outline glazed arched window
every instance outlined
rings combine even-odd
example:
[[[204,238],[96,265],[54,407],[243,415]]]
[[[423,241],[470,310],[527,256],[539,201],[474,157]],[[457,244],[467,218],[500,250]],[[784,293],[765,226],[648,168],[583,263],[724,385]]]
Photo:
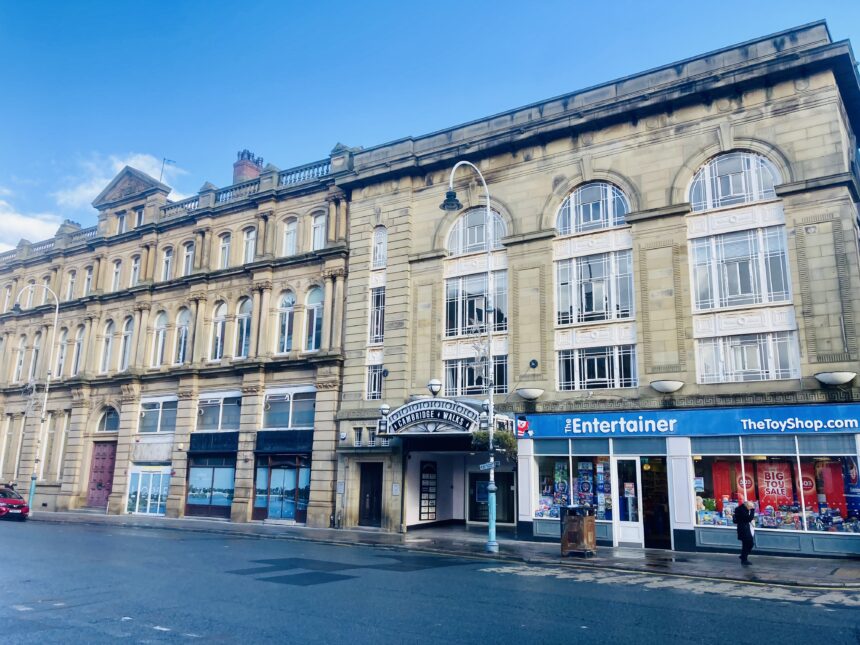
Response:
[[[497,212],[491,211],[490,231],[487,233],[486,210],[485,206],[471,209],[460,216],[450,231],[448,241],[448,251],[454,255],[468,254],[480,252],[486,252],[488,241],[493,250],[502,248],[500,241],[506,234],[506,228],[503,221]]]
[[[243,263],[249,263],[253,262],[255,257],[256,237],[256,228],[246,228],[243,232]]]
[[[162,275],[161,277],[162,281],[167,281],[173,278],[173,250],[170,246],[164,249],[162,257]]]
[[[284,233],[282,251],[284,256],[291,256],[296,254],[297,250],[297,220],[293,218],[286,221],[284,227]]]
[[[326,243],[326,216],[323,212],[314,216],[312,222],[312,251],[320,250],[324,248]]]
[[[16,356],[15,366],[12,382],[20,382],[23,375],[23,369],[25,357],[27,340],[26,335],[20,336]]]
[[[42,337],[41,332],[37,332],[34,337],[31,359],[29,374],[29,379],[32,380],[36,377],[39,364],[39,360],[41,351],[41,343]]]
[[[57,355],[55,368],[55,377],[59,379],[63,378],[65,366],[66,354],[67,350],[68,332],[67,328],[61,328],[57,344]]]
[[[100,366],[100,372],[105,373],[108,371],[112,352],[112,346],[115,327],[113,321],[108,321],[105,326],[103,337],[102,354]]]
[[[306,344],[305,349],[308,351],[315,351],[320,349],[322,336],[323,308],[324,304],[323,299],[323,292],[321,288],[317,287],[313,287],[308,293],[306,301]]]
[[[76,331],[73,349],[72,362],[70,373],[71,376],[75,376],[80,372],[84,333],[85,329],[83,325],[79,325]]]
[[[764,156],[749,152],[731,152],[714,157],[698,170],[691,184],[689,199],[694,212],[777,198],[774,186],[781,184],[781,177],[775,165]]]
[[[132,342],[133,338],[134,324],[133,318],[129,316],[124,319],[122,330],[120,344],[119,371],[124,371],[128,369],[130,362]]]
[[[155,367],[160,367],[164,362],[167,327],[168,321],[167,314],[162,311],[156,316],[154,332],[152,366]]]
[[[224,269],[230,267],[231,244],[232,238],[230,233],[222,233],[219,237],[219,268]]]
[[[281,295],[278,305],[278,338],[277,353],[286,353],[292,350],[295,308],[296,298],[292,292],[288,291]]]
[[[187,361],[191,319],[190,310],[184,307],[179,310],[176,321],[176,330],[174,360],[174,364],[183,364]]]
[[[98,424],[97,431],[100,432],[117,432],[119,429],[119,420],[120,422],[119,414],[115,408],[111,407],[106,407],[103,412]]]
[[[194,242],[188,242],[183,245],[182,276],[189,276],[193,271],[195,248]]]
[[[113,262],[113,266],[112,281],[111,291],[118,291],[121,285],[122,265],[122,261],[118,259]]]
[[[235,357],[240,358],[245,358],[249,356],[250,350],[252,303],[251,298],[242,298],[239,302],[237,310],[236,321],[236,344]]]
[[[72,300],[75,296],[75,286],[77,274],[76,270],[70,270],[67,277],[67,281],[66,300]]]
[[[221,302],[216,304],[213,314],[213,321],[212,340],[210,354],[210,360],[220,360],[223,356],[225,339],[227,307],[225,303]]]
[[[139,255],[133,255],[131,267],[129,282],[129,287],[132,288],[138,285],[140,280],[141,258]]]
[[[387,229],[383,226],[379,226],[374,229],[373,237],[372,260],[372,269],[378,269],[385,268],[387,263]]]
[[[561,205],[557,218],[556,227],[560,235],[598,230],[623,225],[629,209],[629,204],[625,195],[617,186],[604,182],[592,182],[579,187],[570,194]]]

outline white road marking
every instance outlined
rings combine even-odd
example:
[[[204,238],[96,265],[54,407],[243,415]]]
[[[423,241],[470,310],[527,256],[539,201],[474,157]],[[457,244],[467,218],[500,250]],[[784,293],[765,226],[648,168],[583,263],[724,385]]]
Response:
[[[133,618],[125,616],[124,615],[121,619],[121,621],[126,622],[124,621],[129,621],[133,620]]]
[[[153,626],[153,629],[158,631],[167,632],[172,631],[168,628],[164,627],[156,625],[157,626]]]
[[[33,611],[33,609],[34,608],[23,605],[13,605],[12,608],[20,612],[31,611]]]
[[[629,575],[604,572],[522,565],[483,568],[482,572],[529,577],[549,577],[577,582],[612,585],[637,586],[647,589],[669,589],[702,595],[719,595],[723,597],[731,597],[764,600],[786,603],[810,603],[822,608],[829,606],[860,607],[860,591],[848,590],[840,591],[807,589],[769,586],[760,584],[746,584],[700,579],[629,574]]]

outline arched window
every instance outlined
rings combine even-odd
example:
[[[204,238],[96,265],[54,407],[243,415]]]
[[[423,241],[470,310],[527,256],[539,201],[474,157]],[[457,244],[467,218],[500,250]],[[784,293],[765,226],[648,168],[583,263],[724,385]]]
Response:
[[[136,255],[132,257],[132,260],[129,283],[129,287],[132,288],[138,285],[140,280],[140,267],[141,259],[139,255]]]
[[[121,283],[122,265],[122,260],[115,260],[113,263],[113,269],[111,289],[113,291],[119,291]]]
[[[210,360],[220,360],[223,356],[225,339],[227,307],[225,303],[220,302],[215,305],[213,316],[213,321],[212,340],[210,354]]]
[[[179,310],[176,321],[176,332],[174,358],[174,364],[184,364],[187,359],[187,353],[189,340],[191,317],[190,311],[184,307]]]
[[[372,269],[378,269],[385,268],[387,263],[387,228],[380,226],[374,229],[373,239],[372,260]]]
[[[104,335],[100,368],[100,373],[105,373],[108,371],[110,364],[114,331],[114,324],[112,321],[108,321],[105,326],[104,331]]]
[[[224,269],[230,267],[231,241],[231,233],[222,233],[219,237],[219,268]]]
[[[782,181],[775,165],[765,157],[751,152],[732,152],[717,156],[705,164],[695,175],[690,190],[690,201],[694,212],[776,198],[774,187]]]
[[[15,368],[13,374],[13,382],[20,382],[23,375],[23,369],[26,350],[26,335],[21,335],[19,341],[16,356]]]
[[[47,304],[49,295],[48,289],[50,288],[51,280],[50,276],[43,276],[41,283],[42,288],[41,293],[42,291],[40,304],[42,305]]]
[[[117,432],[119,429],[119,420],[120,422],[119,414],[115,408],[111,407],[106,407],[103,412],[98,424],[97,432]]]
[[[253,262],[255,257],[256,233],[256,228],[246,228],[243,232],[243,263],[247,264]]]
[[[31,380],[35,379],[37,373],[41,348],[41,341],[42,337],[41,332],[37,332],[34,337],[31,359],[29,374],[29,379]]]
[[[9,311],[12,295],[12,285],[6,285],[4,292],[4,297],[3,314]]]
[[[133,318],[129,316],[124,319],[122,331],[120,350],[119,371],[123,371],[127,370],[129,366],[134,327]]]
[[[454,255],[475,253],[487,251],[486,210],[485,206],[471,209],[460,216],[452,228],[448,240],[448,251]],[[491,221],[489,238],[492,249],[502,249],[500,241],[506,234],[506,229],[503,221],[497,212],[491,210]]]
[[[252,304],[251,298],[242,298],[239,302],[236,319],[236,346],[235,357],[240,358],[244,358],[248,357],[250,350],[251,324]]]
[[[57,354],[55,375],[58,379],[63,377],[64,373],[68,336],[68,330],[64,328],[60,330],[57,348]]]
[[[598,230],[623,225],[629,209],[629,204],[625,195],[617,186],[604,182],[592,182],[579,187],[566,198],[560,207],[557,219],[556,227],[560,235]]]
[[[80,364],[82,353],[84,330],[85,330],[83,325],[79,325],[76,331],[73,350],[71,370],[71,376],[76,376],[80,370]]]
[[[297,219],[290,219],[285,222],[283,244],[283,256],[291,256],[296,254],[297,250]]]
[[[173,266],[173,250],[170,246],[164,249],[162,257],[162,281],[167,281],[172,278]]]
[[[320,250],[324,248],[326,244],[326,216],[323,212],[313,217],[312,226],[312,250]]]
[[[195,247],[194,242],[188,242],[183,245],[183,253],[182,276],[190,276],[193,270]]]
[[[83,296],[89,296],[92,286],[93,272],[93,267],[85,267],[85,275],[83,289]]]
[[[323,292],[321,288],[317,287],[313,287],[308,293],[306,301],[306,351],[313,351],[319,350],[321,346],[323,314]]]
[[[27,297],[26,308],[28,309],[32,308],[34,299],[35,285],[35,280],[29,280],[27,288]]]
[[[296,300],[293,292],[287,291],[281,295],[278,305],[278,338],[277,353],[286,353],[292,350],[295,307]]]
[[[168,318],[166,313],[162,311],[156,316],[155,323],[153,345],[152,367],[160,367],[164,362],[164,358]]]
[[[75,293],[76,271],[71,269],[68,274],[67,281],[66,300],[70,300],[75,297]]]

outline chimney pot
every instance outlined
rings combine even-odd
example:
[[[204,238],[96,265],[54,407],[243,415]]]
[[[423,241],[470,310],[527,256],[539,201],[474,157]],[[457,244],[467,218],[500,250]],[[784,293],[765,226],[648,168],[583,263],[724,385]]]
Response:
[[[237,160],[233,165],[233,183],[239,183],[258,178],[263,166],[263,157],[256,157],[249,149],[243,149],[237,153]]]

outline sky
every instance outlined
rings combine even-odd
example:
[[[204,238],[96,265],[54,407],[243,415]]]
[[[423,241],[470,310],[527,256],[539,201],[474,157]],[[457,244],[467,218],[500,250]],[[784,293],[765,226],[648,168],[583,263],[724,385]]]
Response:
[[[65,218],[89,227],[97,222],[92,200],[126,163],[159,178],[163,157],[176,162],[165,166],[163,182],[173,187],[172,200],[195,194],[206,180],[220,187],[230,184],[237,151],[246,148],[282,169],[326,158],[336,143],[368,147],[407,136],[424,134],[820,19],[827,19],[833,40],[849,39],[860,49],[860,1],[728,0],[695,3],[653,0],[584,1],[580,0],[386,2],[166,0],[128,1],[0,0],[0,252],[14,247],[22,237],[34,241],[50,238]]]

